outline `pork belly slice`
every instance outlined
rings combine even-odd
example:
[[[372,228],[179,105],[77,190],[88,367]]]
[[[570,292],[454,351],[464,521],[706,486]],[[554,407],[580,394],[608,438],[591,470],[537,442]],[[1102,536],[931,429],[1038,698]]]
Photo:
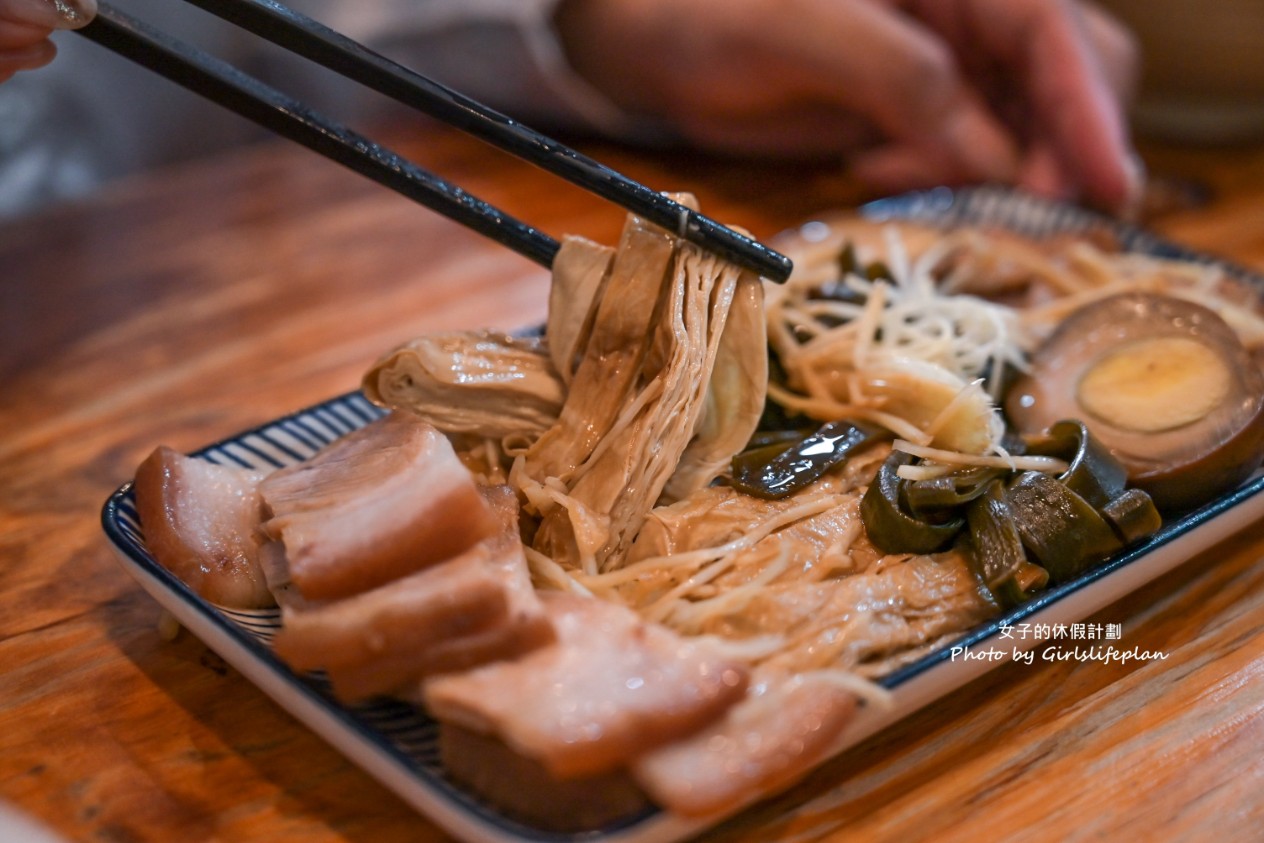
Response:
[[[503,813],[541,829],[559,832],[577,832],[597,828],[647,809],[650,802],[625,769],[583,778],[564,780],[555,779],[542,765],[513,751],[496,738],[478,734],[451,724],[440,724],[439,751],[445,770],[452,778],[497,807]]]
[[[258,529],[262,519],[262,503],[257,490],[262,474],[245,469],[219,465],[199,458],[189,457],[165,446],[155,449],[137,469],[134,485],[137,509],[145,534],[146,545],[156,560],[204,599],[224,607],[257,608],[270,606],[274,603],[258,561],[259,540]]]
[[[748,678],[745,666],[723,656],[711,640],[685,640],[663,626],[644,622],[631,609],[601,600],[554,592],[540,593],[558,640],[513,662],[497,662],[466,672],[429,680],[423,687],[424,704],[437,719],[498,737],[516,751],[542,764],[557,779],[597,775],[617,768],[648,748],[683,737],[711,722],[743,695]]]
[[[487,549],[480,544],[457,560],[427,569],[371,591],[306,609],[284,608],[281,628],[274,640],[275,653],[297,671],[326,670],[338,698],[350,702],[395,690],[420,677],[426,670],[427,649],[432,642],[479,632],[503,620],[508,610],[503,589],[485,560]]]
[[[284,543],[292,583],[306,599],[326,600],[363,592],[456,555],[496,531],[496,522],[471,476],[444,435],[417,416],[396,411],[340,439],[305,462],[273,472],[259,486],[270,516],[263,526],[268,535]]]
[[[757,677],[744,699],[728,710],[723,718],[687,738],[652,750],[634,761],[631,767],[633,777],[658,805],[685,816],[704,816],[745,804],[791,785],[826,758],[859,705],[855,695],[821,673],[789,677],[778,674]]]
[[[517,499],[507,486],[482,490],[501,524],[499,531],[458,556],[361,594],[317,605],[286,604],[281,629],[274,642],[276,653],[296,670],[325,670],[339,699],[356,701],[383,694],[412,692],[419,679],[438,673],[467,669],[494,659],[513,658],[553,640],[553,629],[531,585],[517,527]]]
[[[456,636],[434,641],[428,646],[426,675],[463,670],[494,660],[512,659],[555,640],[554,628],[533,585],[519,532],[519,503],[515,491],[506,484],[479,488],[500,526],[497,532],[483,541],[488,553],[482,561],[498,582],[505,602],[506,611],[500,622],[463,636]]]

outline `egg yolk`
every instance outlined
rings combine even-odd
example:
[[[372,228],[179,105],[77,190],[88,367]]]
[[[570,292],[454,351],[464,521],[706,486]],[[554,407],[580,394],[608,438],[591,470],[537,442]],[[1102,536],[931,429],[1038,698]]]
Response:
[[[1104,354],[1087,369],[1078,383],[1077,392],[1080,405],[1099,420],[1118,428],[1145,433],[1154,433],[1175,429],[1202,419],[1223,402],[1230,391],[1232,376],[1223,358],[1203,343],[1185,337],[1160,337],[1136,341]]]

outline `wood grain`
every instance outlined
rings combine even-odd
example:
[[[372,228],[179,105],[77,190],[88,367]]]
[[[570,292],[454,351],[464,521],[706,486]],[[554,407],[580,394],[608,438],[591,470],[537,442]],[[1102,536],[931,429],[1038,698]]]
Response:
[[[540,268],[299,149],[266,145],[117,185],[85,202],[0,226],[0,765],[2,798],[73,840],[440,841],[446,836],[290,718],[189,634],[167,642],[157,632],[159,609],[115,563],[98,526],[104,497],[160,442],[187,451],[353,387],[375,356],[413,335],[441,329],[528,326],[544,316],[547,278]],[[1098,621],[1123,624],[1125,645],[1166,652],[1166,661],[1124,665],[1069,662],[1006,665],[827,764],[803,784],[709,833],[713,840],[1259,840],[1264,821],[1264,542],[1257,525],[1098,614]],[[652,158],[614,147],[589,150],[658,190],[693,189],[709,213],[765,237],[821,210],[853,204],[866,197],[837,167],[760,166],[677,155]],[[419,162],[554,234],[573,232],[611,241],[622,220],[619,210],[447,130],[415,125],[400,145]],[[1207,186],[1210,204],[1169,210],[1152,225],[1191,246],[1264,268],[1264,148],[1231,150],[1147,150],[1153,172]]]

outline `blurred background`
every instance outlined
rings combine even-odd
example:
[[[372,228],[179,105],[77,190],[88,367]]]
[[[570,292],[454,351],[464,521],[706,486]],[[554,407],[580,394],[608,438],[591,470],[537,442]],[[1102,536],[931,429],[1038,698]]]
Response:
[[[0,88],[0,178],[0,218],[11,217],[90,192],[102,182],[267,137],[264,132],[73,33],[58,33],[59,59],[35,73],[21,73]],[[1264,140],[1264,0],[1097,0],[1132,29],[1142,50],[1140,91],[1131,116],[1135,133],[1142,142],[1182,146],[1239,145]],[[244,53],[232,27],[192,8],[165,0],[113,0],[114,5],[281,86],[316,108],[355,123],[380,114],[381,103],[366,104],[349,92],[350,83],[277,51],[256,48]],[[335,19],[325,21],[350,36],[380,44],[382,33],[352,2]],[[107,121],[95,113],[92,132],[51,131],[104,100],[111,102]],[[289,0],[294,8],[312,13],[310,0]],[[460,89],[466,80],[440,79]],[[138,142],[137,127],[144,127],[143,143]],[[328,4],[316,4],[327,14]],[[22,160],[30,166],[10,166]]]
[[[1264,0],[1098,0],[1132,29],[1141,47],[1143,65],[1139,96],[1133,111],[1134,130],[1140,138],[1191,144],[1222,144],[1241,143],[1264,138]]]

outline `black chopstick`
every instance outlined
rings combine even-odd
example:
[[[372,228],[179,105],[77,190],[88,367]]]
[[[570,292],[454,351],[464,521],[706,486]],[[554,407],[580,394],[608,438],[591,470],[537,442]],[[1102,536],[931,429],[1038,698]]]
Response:
[[[712,220],[511,119],[391,61],[273,0],[186,0],[253,33],[549,171],[773,281],[785,281],[793,267],[788,258]],[[284,136],[294,140],[503,243],[547,267],[558,247],[551,238],[342,126],[336,124],[215,58],[151,29],[107,5],[100,4],[99,21],[80,31],[94,40]]]
[[[263,38],[549,171],[771,280],[784,281],[792,267],[789,259],[753,240],[626,177],[592,159],[493,110],[384,57],[273,0],[185,0]]]
[[[393,152],[311,110],[226,63],[191,46],[163,34],[102,2],[94,21],[78,31],[95,42],[287,138],[297,142],[508,247],[548,268],[560,245],[554,239],[404,159]]]

